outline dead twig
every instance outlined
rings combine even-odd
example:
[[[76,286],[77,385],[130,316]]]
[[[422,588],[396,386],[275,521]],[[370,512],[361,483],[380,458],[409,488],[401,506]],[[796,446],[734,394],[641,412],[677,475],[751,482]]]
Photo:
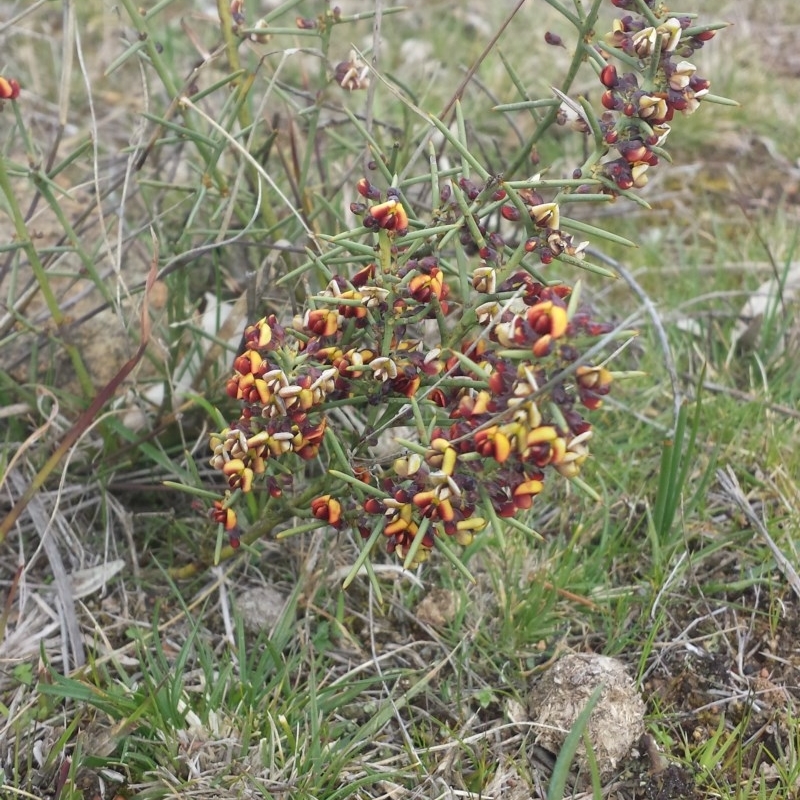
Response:
[[[763,523],[755,513],[740,486],[732,467],[728,466],[726,470],[718,470],[716,475],[725,495],[736,504],[743,512],[753,527],[762,537],[771,551],[779,569],[786,579],[797,597],[800,598],[800,576],[772,538]]]

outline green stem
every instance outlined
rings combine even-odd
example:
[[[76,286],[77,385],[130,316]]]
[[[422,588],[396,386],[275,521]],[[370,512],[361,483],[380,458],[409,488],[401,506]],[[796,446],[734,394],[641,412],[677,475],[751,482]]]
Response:
[[[81,245],[80,240],[50,188],[51,184],[48,176],[41,174],[33,174],[32,179],[37,188],[56,216],[69,242],[80,259],[84,269],[105,300],[110,304],[114,302],[113,294],[97,270],[95,260]]]
[[[150,17],[142,15],[140,11],[134,4],[133,0],[121,0],[129,18],[144,42],[144,48],[151,63],[163,85],[171,102],[169,113],[180,106],[177,102],[181,93],[180,87],[175,83],[171,72],[161,55],[158,40],[149,26]],[[184,112],[183,117],[186,128],[192,132],[192,140],[210,172],[221,195],[225,196],[228,192],[226,181],[212,161],[209,148],[199,143],[202,136],[190,115]]]
[[[239,553],[239,549],[226,545],[220,548],[216,561],[214,550],[204,553],[197,560],[179,567],[174,567],[169,570],[169,576],[176,580],[189,578],[201,573],[212,566],[232,558]],[[240,541],[242,545],[249,545],[271,532],[278,526],[285,523],[292,514],[286,512],[286,508],[266,516],[256,522],[241,536]],[[295,506],[308,507],[311,501],[317,496],[324,493],[325,484],[323,479],[314,483],[292,501]]]
[[[59,330],[65,324],[66,318],[60,307],[50,284],[49,278],[30,235],[7,171],[5,156],[0,155],[0,189],[6,197],[15,230],[15,234],[19,244],[26,254],[35,278],[54,323]],[[81,387],[85,395],[91,396],[93,392],[92,380],[77,348],[64,342],[63,345],[70,359]]]
[[[509,176],[513,176],[527,160],[531,151],[549,128],[555,123],[560,107],[560,103],[550,108],[534,132],[522,148],[505,173]],[[555,8],[578,29],[579,41],[586,42],[592,35],[593,28],[597,18],[602,0],[593,0],[592,6],[586,17],[582,21],[567,10],[556,0],[545,0],[548,4]],[[586,56],[583,47],[576,47],[566,76],[560,87],[562,93],[567,95]]]

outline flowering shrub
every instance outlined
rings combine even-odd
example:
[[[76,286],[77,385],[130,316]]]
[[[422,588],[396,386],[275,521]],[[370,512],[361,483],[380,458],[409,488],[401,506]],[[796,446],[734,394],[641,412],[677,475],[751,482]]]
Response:
[[[387,538],[389,549],[405,557],[419,536],[414,562],[424,560],[439,532],[465,544],[487,524],[487,513],[506,518],[529,508],[542,487],[546,468],[574,478],[587,456],[591,428],[576,407],[597,408],[611,385],[611,374],[603,367],[578,364],[581,342],[611,331],[611,327],[593,322],[588,312],[569,306],[572,290],[564,284],[543,285],[522,269],[505,270],[480,257],[469,279],[467,294],[455,301],[461,279],[434,255],[413,258],[399,236],[405,227],[403,207],[395,195],[366,209],[365,222],[396,234],[383,240],[390,259],[385,269],[371,261],[348,279],[337,274],[314,300],[315,305],[284,328],[273,315],[257,322],[245,331],[245,352],[236,358],[227,393],[244,403],[241,419],[212,439],[213,465],[224,473],[231,488],[249,492],[256,475],[265,474],[270,493],[279,498],[283,489],[271,467],[281,461],[317,459],[326,440],[337,454],[345,437],[361,462],[371,461],[369,437],[376,430],[406,423],[410,412],[420,424],[418,441],[405,443],[406,452],[382,467],[377,477],[346,456],[337,463],[357,488],[348,500],[329,492],[311,502],[310,514],[334,527],[355,526],[366,539],[377,529]],[[331,407],[370,409],[377,423],[354,427],[351,435],[331,431]],[[213,515],[233,532],[236,518],[227,504],[219,504]],[[369,183],[361,182],[361,192],[374,192]]]
[[[577,113],[576,127],[595,143],[587,160],[567,179],[508,180],[488,173],[455,135],[438,120],[433,121],[462,158],[462,168],[442,181],[434,158],[429,179],[437,201],[432,211],[419,214],[410,190],[419,180],[400,184],[387,174],[385,190],[364,178],[356,186],[359,197],[349,208],[362,222],[357,229],[323,239],[328,247],[295,272],[318,278],[319,292],[307,295],[302,313],[289,320],[270,315],[249,326],[226,391],[241,404],[241,417],[211,437],[212,466],[223,474],[230,491],[210,511],[236,547],[241,535],[233,504],[262,480],[280,519],[307,517],[293,532],[327,526],[357,531],[370,549],[380,539],[409,566],[423,562],[437,546],[452,557],[448,542],[466,545],[485,527],[505,519],[517,527],[551,474],[575,480],[589,455],[592,425],[584,415],[599,408],[615,376],[597,357],[602,345],[622,333],[581,305],[579,287],[545,277],[544,269],[555,261],[602,273],[585,259],[586,241],[577,241],[572,230],[606,237],[603,231],[564,216],[567,202],[614,200],[646,185],[648,170],[659,163],[675,112],[691,114],[708,94],[709,84],[686,59],[713,36],[715,26],[697,27],[689,17],[672,17],[642,0],[613,0],[613,5],[632,13],[615,20],[609,35],[585,46],[602,88],[600,115],[584,100],[559,99]],[[348,92],[368,85],[367,67],[353,55],[336,69],[335,78]],[[306,506],[298,509],[292,498],[296,477],[314,489]],[[322,465],[322,475],[303,469],[307,461]],[[561,38],[547,33],[549,43],[562,44]],[[576,20],[588,30],[592,20]]]

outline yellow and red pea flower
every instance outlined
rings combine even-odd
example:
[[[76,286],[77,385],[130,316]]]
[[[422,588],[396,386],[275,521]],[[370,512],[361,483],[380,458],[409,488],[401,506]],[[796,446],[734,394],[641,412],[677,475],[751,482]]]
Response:
[[[581,366],[576,371],[576,379],[580,401],[588,410],[597,410],[602,404],[602,397],[609,393],[613,377],[611,373],[603,367],[595,367]]]
[[[404,396],[408,398],[414,397],[418,390],[421,384],[421,377],[417,372],[413,375],[409,375],[403,374],[389,381],[388,384],[394,394]]]
[[[249,492],[252,488],[254,473],[252,468],[246,465],[245,461],[239,457],[228,461],[224,464],[221,470],[228,480],[229,486],[233,489],[240,489],[245,493]]]
[[[369,312],[365,301],[366,299],[358,290],[348,290],[338,295],[342,299],[362,301],[363,305],[355,305],[350,303],[338,305],[338,313],[343,317],[348,319],[352,318],[358,320],[366,318]]]
[[[16,100],[19,96],[21,89],[17,79],[8,79],[0,75],[0,100]]]
[[[524,447],[523,456],[526,461],[530,461],[541,468],[551,464],[556,465],[560,463],[566,451],[566,440],[558,434],[554,426],[543,425],[533,430],[529,431],[524,441]]]
[[[417,526],[414,527],[393,536],[387,544],[387,551],[390,553],[396,552],[400,559],[404,559],[410,550],[416,536]],[[434,537],[430,532],[426,532],[412,562],[408,567],[413,568],[427,561],[434,546]]]
[[[512,450],[512,444],[510,439],[503,431],[499,425],[494,425],[484,429],[476,431],[474,435],[475,450],[483,456],[493,458],[498,464],[502,464],[510,457]]]
[[[217,523],[223,525],[224,529],[229,533],[237,528],[237,519],[236,512],[231,508],[226,506],[224,501],[220,500],[213,501],[212,507],[209,512],[211,519]]]
[[[337,310],[329,309],[320,309],[308,310],[305,315],[302,322],[304,329],[314,335],[324,337],[332,336],[339,330],[339,315]]]
[[[555,469],[564,477],[569,479],[578,475],[583,464],[589,458],[589,450],[586,442],[592,437],[592,431],[590,430],[575,437],[568,442],[566,446],[566,451],[560,462],[554,465]]]
[[[464,519],[459,521],[455,525],[455,531],[451,533],[447,531],[449,535],[453,535],[458,544],[465,547],[472,543],[475,533],[479,532],[485,528],[488,524],[487,520],[482,517],[469,516]]]
[[[391,197],[381,203],[368,208],[368,215],[363,219],[366,227],[378,227],[398,236],[403,236],[408,231],[409,219],[402,203],[397,197]]]
[[[246,347],[250,349],[263,349],[268,348],[274,338],[283,338],[283,331],[282,327],[278,325],[275,315],[270,315],[259,320],[245,329],[244,338]]]
[[[420,273],[411,278],[409,282],[409,291],[412,297],[420,303],[427,304],[434,297],[441,302],[446,298],[449,292],[449,287],[445,281],[443,272],[437,267],[433,267],[429,273]]]
[[[320,520],[325,521],[333,527],[339,527],[343,524],[342,509],[341,503],[329,494],[327,494],[311,500],[311,510],[314,517]]]
[[[457,418],[470,419],[475,416],[480,416],[491,413],[496,409],[496,404],[493,399],[493,395],[488,390],[480,390],[472,394],[465,394],[459,398],[457,407],[451,414],[451,418]]]
[[[513,501],[514,505],[517,510],[527,510],[532,506],[534,498],[544,489],[544,475],[541,473],[532,473],[534,474],[524,476],[522,481],[515,486],[512,491]]]

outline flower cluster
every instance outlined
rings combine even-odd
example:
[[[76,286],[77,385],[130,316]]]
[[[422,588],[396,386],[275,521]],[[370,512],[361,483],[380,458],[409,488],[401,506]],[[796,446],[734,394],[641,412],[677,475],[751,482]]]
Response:
[[[352,476],[348,492],[325,491],[310,503],[310,516],[336,528],[351,527],[367,539],[379,528],[390,550],[405,558],[414,547],[412,563],[423,561],[439,536],[450,536],[463,545],[493,517],[505,518],[530,508],[550,469],[568,478],[576,476],[587,457],[591,428],[577,408],[597,409],[611,384],[611,373],[604,368],[580,363],[581,342],[606,334],[611,326],[593,322],[587,310],[570,306],[572,289],[564,284],[546,285],[524,269],[503,269],[503,240],[478,219],[478,263],[465,285],[458,273],[434,254],[416,257],[402,241],[410,223],[402,197],[395,188],[384,194],[365,179],[356,186],[365,202],[352,205],[367,229],[383,233],[382,258],[362,265],[350,276],[334,275],[303,312],[284,326],[272,315],[246,328],[244,350],[236,359],[226,392],[242,404],[241,418],[211,438],[212,466],[224,475],[230,489],[251,492],[256,476],[265,475],[270,495],[279,498],[295,463],[318,458],[329,431],[340,445],[349,440],[349,452],[364,451],[358,460],[377,461],[370,451],[370,418],[404,424],[412,399],[430,431],[397,458],[375,470],[357,469],[355,459],[343,464],[329,447],[326,464]],[[558,205],[545,203],[536,192],[521,194],[534,235],[526,240],[525,251],[581,252],[569,234],[559,230]],[[237,540],[236,518],[229,501],[217,501],[210,514]],[[352,419],[332,433],[332,407],[346,407]],[[486,189],[464,179],[453,187],[467,198]],[[439,218],[455,218],[457,202]],[[503,201],[505,192],[491,191],[495,201]],[[383,411],[359,416],[359,409]]]
[[[531,189],[523,189],[517,193],[521,203],[536,230],[536,234],[528,237],[525,242],[525,250],[530,253],[536,251],[542,264],[547,265],[560,255],[564,254],[581,260],[589,241],[575,242],[573,236],[560,228],[560,210],[557,202],[546,202],[538,191]],[[507,202],[500,209],[503,218],[512,222],[519,222],[523,217],[518,207]]]
[[[610,326],[592,323],[588,314],[576,314],[569,320],[566,302],[571,290],[563,284],[547,287],[533,280],[527,272],[517,272],[497,287],[497,295],[513,294],[510,302],[481,314],[487,337],[463,342],[459,353],[439,358],[446,380],[434,382],[429,399],[442,410],[447,422],[434,428],[427,446],[396,459],[379,482],[385,498],[369,497],[362,506],[367,513],[380,516],[389,549],[405,558],[426,519],[427,526],[413,562],[425,561],[438,533],[454,537],[459,544],[467,545],[492,515],[503,519],[529,509],[544,485],[545,470],[549,468],[568,478],[576,477],[587,456],[591,427],[575,406],[597,408],[610,387],[612,374],[603,367],[580,366],[570,371],[580,352],[568,342],[581,334],[595,336],[610,330]],[[473,274],[473,286],[494,278],[480,266]],[[369,523],[358,524],[365,538],[372,530]]]
[[[671,16],[654,25],[639,16],[627,15],[614,21],[612,30],[598,49],[602,53],[637,59],[641,66],[638,70],[619,73],[611,62],[601,69],[599,77],[604,89],[600,102],[607,111],[598,122],[606,144],[615,148],[618,155],[603,162],[594,172],[594,176],[603,180],[609,193],[643,187],[648,181],[647,171],[659,162],[659,150],[667,138],[675,111],[689,115],[698,108],[700,101],[709,91],[710,81],[697,75],[695,65],[686,60],[715,34],[713,30],[692,30],[692,18]],[[625,9],[633,9],[638,5],[632,0],[612,0],[615,6]]]

